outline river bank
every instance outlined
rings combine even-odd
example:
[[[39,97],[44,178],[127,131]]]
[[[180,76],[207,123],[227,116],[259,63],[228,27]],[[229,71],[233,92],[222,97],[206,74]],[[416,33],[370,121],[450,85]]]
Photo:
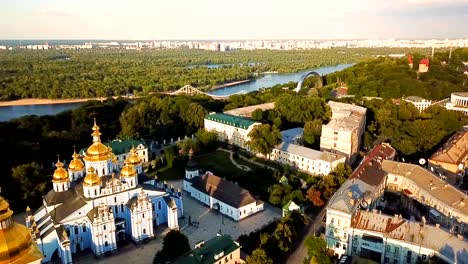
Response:
[[[253,79],[246,79],[248,80],[243,80],[239,81],[231,82],[216,86],[212,88],[208,89],[210,91],[218,89],[222,89],[228,87],[241,84],[248,83],[253,81]]]
[[[55,99],[35,98],[31,98],[23,99],[8,101],[0,101],[0,107],[15,106],[39,105],[67,104],[82,103],[89,101],[103,101],[107,99],[107,97],[99,97],[95,98],[85,98],[63,99]],[[142,97],[136,97],[134,96],[130,97],[124,96],[120,96],[120,97],[128,99],[137,99]],[[117,99],[118,97],[119,96],[115,96],[112,98]]]

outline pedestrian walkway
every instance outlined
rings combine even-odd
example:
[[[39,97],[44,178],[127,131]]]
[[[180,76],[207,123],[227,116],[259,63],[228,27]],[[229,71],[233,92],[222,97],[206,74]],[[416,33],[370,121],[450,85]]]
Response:
[[[251,168],[247,166],[240,164],[239,164],[235,161],[234,156],[233,158],[234,153],[233,151],[224,149],[222,148],[218,148],[218,150],[219,150],[230,153],[230,159],[233,164],[238,168],[245,171],[251,171]]]

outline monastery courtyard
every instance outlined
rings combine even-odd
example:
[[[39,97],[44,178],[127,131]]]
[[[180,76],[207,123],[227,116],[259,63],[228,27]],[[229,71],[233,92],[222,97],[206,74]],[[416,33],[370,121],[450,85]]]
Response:
[[[207,240],[215,236],[221,229],[221,233],[230,235],[233,239],[237,239],[240,235],[249,233],[257,230],[275,220],[281,218],[281,209],[277,208],[265,203],[264,210],[261,212],[251,216],[238,222],[212,211],[207,207],[189,196],[183,192],[184,210],[184,218],[179,219],[179,224],[182,233],[188,237],[191,248],[193,248],[195,243],[201,240]],[[91,263],[109,264],[124,263],[144,264],[152,262],[155,255],[162,247],[163,238],[165,233],[169,231],[166,225],[157,228],[156,233],[157,237],[149,242],[136,245],[131,242],[124,246],[119,248],[119,250],[111,255],[99,258],[95,258],[91,251],[82,252],[79,256],[73,255],[74,263],[86,264]],[[183,181],[169,181],[168,184],[173,184],[175,188],[179,187],[182,189]],[[198,227],[188,224],[189,215],[192,222],[199,222]]]

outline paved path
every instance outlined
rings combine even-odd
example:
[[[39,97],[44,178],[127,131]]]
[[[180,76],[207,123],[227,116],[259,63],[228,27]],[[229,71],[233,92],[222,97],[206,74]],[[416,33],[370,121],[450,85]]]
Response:
[[[307,250],[305,246],[305,240],[307,236],[312,235],[316,235],[322,225],[322,220],[325,214],[325,209],[322,209],[316,217],[312,219],[309,218],[309,221],[311,221],[307,227],[307,229],[302,233],[302,237],[300,237],[301,241],[300,243],[295,250],[289,257],[286,263],[290,264],[294,264],[303,263],[304,260],[307,256]]]
[[[221,151],[228,152],[230,155],[230,159],[233,164],[238,168],[245,171],[249,171],[252,169],[244,165],[239,164],[235,161],[234,156],[233,158],[234,153],[233,151],[224,149],[223,148],[219,148],[217,149]]]

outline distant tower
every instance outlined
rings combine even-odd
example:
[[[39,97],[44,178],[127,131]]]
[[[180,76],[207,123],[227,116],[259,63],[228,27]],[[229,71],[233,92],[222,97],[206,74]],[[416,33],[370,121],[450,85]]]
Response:
[[[436,47],[432,46],[431,58],[433,58],[434,54],[435,48]]]
[[[187,164],[186,165],[185,172],[186,170],[186,179],[191,179],[191,178],[199,176],[199,171],[197,162],[193,160],[194,150],[191,148],[189,152],[189,160]]]
[[[452,54],[452,47],[453,49],[452,45],[450,48],[448,61],[449,65],[451,60]]]

